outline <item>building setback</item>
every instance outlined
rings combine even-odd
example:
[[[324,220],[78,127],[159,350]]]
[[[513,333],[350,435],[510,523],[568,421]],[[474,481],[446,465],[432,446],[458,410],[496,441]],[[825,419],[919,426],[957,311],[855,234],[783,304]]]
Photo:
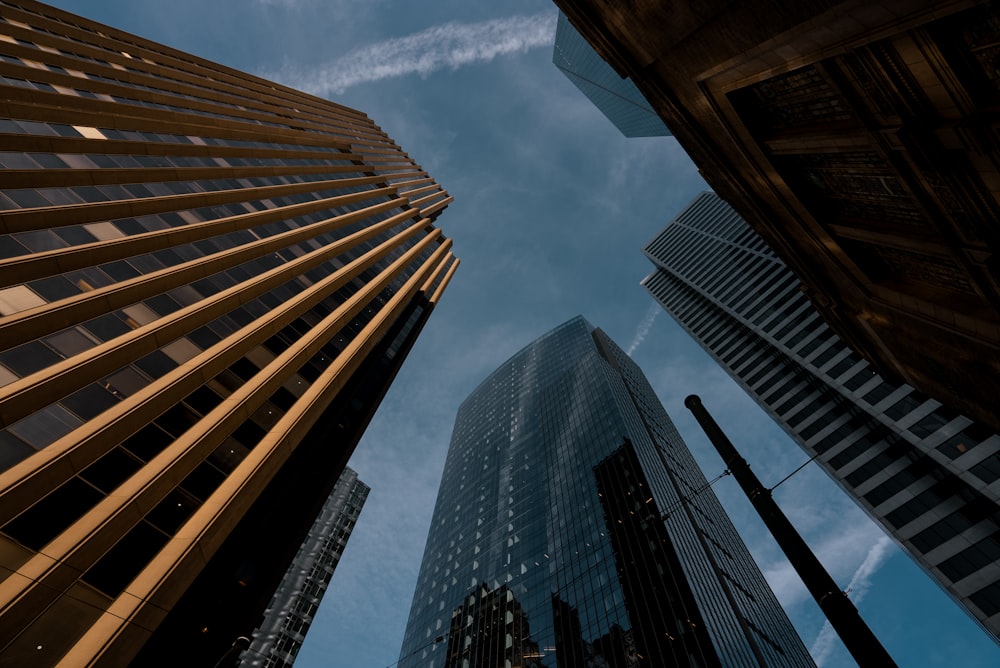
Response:
[[[254,632],[251,645],[242,656],[241,668],[291,668],[327,589],[371,488],[359,480],[355,470],[348,467],[343,472],[287,571],[265,612],[263,621]]]
[[[633,82],[619,75],[609,64],[605,62],[573,27],[561,11],[558,16],[553,54],[553,64],[627,137],[669,136],[670,132]]]
[[[712,193],[703,193],[685,208],[643,251],[657,268],[642,281],[649,292],[770,416],[836,480],[996,641],[1000,635],[1000,435],[909,387],[885,379],[833,332],[800,289],[797,278],[754,231],[725,202]]]
[[[434,221],[452,198],[363,113],[224,67],[30,0],[0,3],[0,406],[0,663],[8,665],[214,665],[237,637],[250,635],[387,388],[458,264]]]
[[[703,666],[812,666],[811,659],[639,367],[603,333],[578,316],[541,337],[500,366],[464,401],[458,413],[400,655],[401,668],[517,665],[533,668]]]
[[[993,3],[952,0],[887,0],[875,3],[840,0],[791,1],[781,0],[618,3],[605,0],[556,0],[576,28],[619,73],[630,76],[691,157],[710,186],[739,212],[799,277],[815,307],[840,336],[888,377],[895,378],[1000,431],[995,399],[1000,393],[1000,229],[995,222],[1000,218],[1000,152],[993,138],[1000,94],[996,46],[1000,41],[1000,7]]]

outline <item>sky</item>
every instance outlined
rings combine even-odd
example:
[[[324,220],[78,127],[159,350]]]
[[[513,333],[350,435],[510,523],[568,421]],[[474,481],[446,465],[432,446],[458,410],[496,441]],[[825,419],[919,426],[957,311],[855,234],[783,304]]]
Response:
[[[683,397],[696,392],[766,485],[774,485],[808,458],[649,297],[638,282],[652,269],[640,249],[699,192],[708,188],[674,138],[625,139],[551,63],[556,11],[548,0],[171,0],[57,0],[56,6],[241,70],[259,74],[364,111],[456,198],[438,221],[462,262],[349,464],[373,488],[296,664],[297,668],[384,668],[397,661],[456,410],[461,401],[497,366],[534,339],[578,313],[605,331],[639,363],[710,480],[723,471],[722,463],[683,404]],[[776,499],[901,666],[1000,666],[998,646],[812,463],[774,490]],[[825,668],[855,665],[729,476],[713,486],[812,655]]]

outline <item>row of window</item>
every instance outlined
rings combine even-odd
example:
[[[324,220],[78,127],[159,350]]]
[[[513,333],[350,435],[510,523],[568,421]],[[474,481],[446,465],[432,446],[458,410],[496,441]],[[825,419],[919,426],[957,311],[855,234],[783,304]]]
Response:
[[[7,37],[15,43],[37,49],[42,53],[54,53],[80,62],[80,70],[64,68],[58,65],[41,62],[45,57],[24,64],[36,70],[41,69],[86,80],[96,81],[143,91],[154,95],[171,97],[234,110],[245,113],[238,115],[204,111],[195,112],[207,116],[245,121],[273,127],[297,127],[295,123],[301,123],[301,112],[296,116],[278,113],[282,105],[278,97],[271,98],[274,107],[264,110],[257,109],[259,101],[247,96],[242,88],[222,83],[220,87],[212,88],[190,81],[185,81],[162,74],[153,74],[134,67],[104,60],[50,46],[39,46],[28,40]],[[223,91],[230,96],[242,96],[251,107],[180,92],[177,87],[202,90],[217,94]],[[15,85],[25,85],[52,92],[84,94],[89,97],[96,97],[91,92],[71,88],[55,87],[44,82],[21,80],[12,80]],[[126,71],[143,78],[149,78],[172,82],[175,88],[169,90],[114,76],[118,71]],[[103,45],[87,43],[89,47],[105,50],[118,56],[124,55],[133,64],[137,65],[144,60],[133,56],[124,51],[115,51]],[[160,108],[168,108],[149,102],[142,102],[99,93],[98,96]],[[336,119],[327,113],[323,123],[332,128],[331,121],[335,120],[343,124],[345,130],[350,131],[345,119]],[[262,115],[272,118],[284,118],[289,120],[283,123],[246,117],[250,115]],[[47,33],[39,27],[11,21],[7,21],[25,28]],[[22,64],[22,60],[12,56],[5,56],[6,61]],[[73,37],[59,35],[55,38],[60,42]],[[198,76],[205,77],[203,66]],[[176,108],[183,111],[192,111],[188,109]],[[104,76],[97,71],[112,76]]]

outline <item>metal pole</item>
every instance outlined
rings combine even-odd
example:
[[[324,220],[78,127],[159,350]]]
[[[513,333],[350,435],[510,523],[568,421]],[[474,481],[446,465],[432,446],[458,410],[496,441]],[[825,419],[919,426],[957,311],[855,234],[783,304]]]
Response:
[[[771,497],[770,490],[765,488],[705,408],[697,395],[690,395],[685,400],[685,404],[695,417],[775,539],[855,661],[863,668],[892,668],[897,665],[861,617],[853,604],[835,582]]]

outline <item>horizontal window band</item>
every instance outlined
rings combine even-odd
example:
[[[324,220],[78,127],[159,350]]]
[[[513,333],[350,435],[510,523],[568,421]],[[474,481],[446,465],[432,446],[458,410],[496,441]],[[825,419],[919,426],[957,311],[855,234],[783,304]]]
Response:
[[[382,222],[359,231],[336,242],[225,290],[65,360],[0,388],[0,425],[7,426],[28,415],[40,406],[47,405],[123,366],[128,364],[228,312],[249,300],[298,276],[310,267],[327,261],[374,237],[413,216],[413,212],[404,212]],[[422,228],[422,220],[408,228],[301,293],[291,303],[304,302],[303,312],[337,290]],[[288,323],[277,324],[277,312],[273,311],[252,323],[266,322],[273,324],[275,333]],[[102,300],[98,299],[94,307],[100,307]]]
[[[348,165],[302,165],[284,166],[278,165],[229,167],[217,166],[212,167],[114,168],[79,169],[70,168],[58,169],[7,169],[0,171],[0,188],[4,189],[73,187],[109,185],[124,185],[178,181],[187,182],[202,180],[247,178],[275,176],[374,172],[400,168],[377,165],[352,164]],[[347,154],[329,154],[331,159],[344,160]]]
[[[66,273],[169,248],[296,217],[366,201],[370,199],[395,195],[407,182],[270,209],[229,216],[192,224],[99,241],[0,260],[0,286],[16,285],[40,278]],[[300,233],[296,241],[288,241],[286,245],[324,233],[328,229],[300,237],[304,230],[321,230],[329,220],[292,231]],[[168,272],[201,260],[193,260],[154,273]],[[407,199],[401,198],[395,201],[398,206],[406,205]],[[271,238],[290,238],[290,231]]]
[[[11,35],[34,43],[72,52],[132,69],[144,70],[158,82],[161,78],[181,79],[195,90],[205,90],[205,82],[210,80],[213,90],[221,89],[232,92],[235,97],[258,102],[261,98],[278,102],[275,106],[292,114],[301,113],[304,108],[325,117],[351,119],[358,123],[371,123],[365,114],[346,106],[316,98],[311,95],[184,53],[126,33],[112,34],[106,40],[118,43],[133,56],[151,59],[155,62],[148,62],[109,51],[92,44],[94,34],[70,24],[81,21],[82,17],[65,14],[67,21],[54,21],[43,15],[7,6],[4,13],[10,20],[19,17],[23,23],[48,30],[45,32],[22,28],[8,22],[4,29]],[[67,59],[71,69],[79,69],[80,59],[48,53],[48,58],[57,57]],[[108,35],[111,27],[90,23],[94,32]],[[110,67],[123,76],[128,73]],[[54,8],[46,7],[47,11],[60,12]]]
[[[316,146],[313,150],[286,148],[276,145],[272,147],[252,147],[209,144],[195,144],[168,142],[141,142],[117,139],[96,139],[77,137],[0,133],[0,144],[6,151],[75,154],[89,154],[200,157],[230,157],[296,159],[320,159],[355,160],[374,163],[395,161],[404,164],[415,166],[414,161],[400,151],[373,154],[351,153],[349,143],[340,148],[332,146]],[[167,134],[179,135],[176,131]]]
[[[65,95],[35,91],[35,95],[28,101],[17,99],[0,99],[0,114],[7,118],[111,128],[127,131],[161,132],[167,134],[178,134],[215,137],[221,139],[270,143],[286,143],[335,149],[369,145],[385,146],[389,140],[385,134],[368,140],[353,135],[346,136],[281,128],[206,116],[200,116],[100,100],[73,98],[74,107],[66,107]],[[27,91],[23,88],[3,86],[4,94],[10,91]]]
[[[244,202],[253,199],[262,199],[334,189],[376,184],[384,187],[386,176],[370,176],[281,185],[249,187],[207,192],[80,204],[32,208],[0,212],[0,233],[13,233],[48,229],[65,225],[74,225],[154,214],[173,212],[186,209]],[[415,172],[414,176],[427,177],[426,172]]]
[[[291,108],[286,107],[281,96],[275,95],[276,89],[263,79],[255,78],[232,87],[227,86],[207,88],[197,74],[184,67],[173,69],[149,64],[134,58],[130,59],[89,45],[80,44],[55,35],[48,36],[35,30],[28,30],[6,23],[5,32],[15,38],[20,34],[24,40],[39,44],[48,41],[52,48],[79,54],[83,58],[63,53],[45,53],[44,63],[95,76],[86,79],[86,89],[92,93],[121,96],[152,104],[174,104],[209,114],[220,114],[252,122],[260,121],[321,130],[335,128],[346,133],[374,134],[381,132],[367,117],[356,114],[340,113],[342,108],[332,104],[325,108],[310,103],[308,99],[289,100]],[[0,62],[0,75],[15,78],[25,78],[54,86],[73,88],[81,84],[81,79],[69,73],[37,68],[10,62]],[[16,43],[8,43],[6,50],[7,55],[34,61],[40,60],[39,50]],[[248,85],[261,89],[256,96],[247,96],[245,90]],[[107,64],[117,57],[123,70]],[[178,81],[178,74],[187,75],[191,82]],[[90,53],[98,62],[87,60],[85,51]],[[143,64],[149,71],[140,71]],[[284,115],[278,110],[287,109]]]
[[[109,105],[118,110],[118,118],[144,114],[119,113],[138,109],[151,112],[150,117],[165,113],[177,115],[182,114],[193,119],[205,119],[266,129],[270,131],[307,132],[347,139],[361,139],[381,143],[388,138],[371,124],[355,124],[345,120],[332,118],[311,120],[304,116],[291,118],[269,113],[242,110],[211,99],[191,99],[181,94],[174,95],[91,78],[86,80],[86,90],[93,94],[124,98],[124,101],[96,99],[17,86],[3,86],[5,99],[14,102],[36,103],[48,106],[56,106],[70,99],[81,112],[103,110]],[[82,81],[73,75],[32,68],[0,61],[0,76],[28,80],[65,88],[76,88]],[[89,70],[98,76],[117,77],[121,72],[112,68],[99,68],[87,62],[70,61],[68,68]],[[140,103],[178,107],[184,110],[162,109]],[[118,129],[140,129],[123,127]],[[153,80],[154,85],[162,82]]]

